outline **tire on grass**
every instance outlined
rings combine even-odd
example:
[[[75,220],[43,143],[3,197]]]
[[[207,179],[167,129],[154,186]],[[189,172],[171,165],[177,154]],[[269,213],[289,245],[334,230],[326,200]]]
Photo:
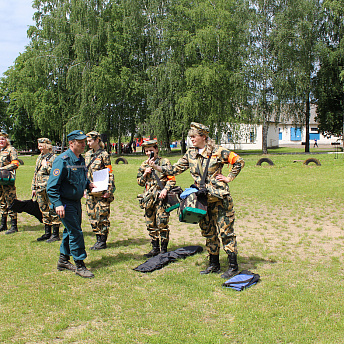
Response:
[[[261,164],[265,162],[269,164],[271,166],[275,165],[274,164],[272,160],[268,158],[262,158],[260,159],[259,159],[256,165],[257,166],[261,166]]]
[[[314,163],[318,166],[321,166],[321,164],[319,160],[315,158],[310,158],[306,159],[303,163],[304,165],[308,165],[310,163]]]
[[[119,164],[121,162],[125,164],[128,164],[128,162],[125,158],[121,157],[119,159],[118,157],[115,161],[115,164]]]

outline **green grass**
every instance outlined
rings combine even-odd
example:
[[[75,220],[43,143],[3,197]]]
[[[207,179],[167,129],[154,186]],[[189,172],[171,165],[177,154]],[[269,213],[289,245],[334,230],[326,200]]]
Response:
[[[206,252],[169,265],[150,274],[142,274],[131,269],[145,261],[142,255],[150,249],[142,211],[138,206],[136,196],[143,191],[136,183],[136,172],[144,156],[126,157],[129,164],[113,164],[117,188],[111,214],[111,230],[108,249],[97,252],[89,251],[95,240],[84,210],[83,225],[88,256],[85,262],[95,275],[94,280],[83,279],[68,271],[58,273],[56,266],[59,253],[59,242],[48,244],[35,241],[43,232],[42,225],[28,215],[19,213],[19,232],[10,236],[0,233],[0,277],[2,289],[0,296],[0,343],[240,343],[343,343],[344,317],[343,239],[344,235],[342,204],[344,196],[343,177],[344,156],[327,154],[317,156],[323,166],[304,166],[305,154],[295,155],[269,155],[276,165],[256,167],[259,155],[245,155],[246,166],[236,180],[230,184],[236,212],[236,231],[238,243],[240,269],[249,269],[261,275],[261,282],[241,293],[222,288],[222,280],[219,275],[200,276],[199,272],[207,263]],[[198,226],[179,223],[174,211],[170,220],[171,236],[170,249],[192,244],[205,245]],[[19,199],[28,199],[36,157],[21,157],[24,161],[17,174],[17,191]],[[177,184],[185,187],[193,183],[188,171],[177,177]],[[220,257],[222,269],[226,267],[226,258],[222,250]],[[170,161],[175,162],[179,156],[172,156]]]

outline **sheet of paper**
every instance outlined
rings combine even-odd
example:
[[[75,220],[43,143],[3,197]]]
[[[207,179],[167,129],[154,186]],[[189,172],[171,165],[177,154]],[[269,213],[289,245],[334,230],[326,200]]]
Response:
[[[109,177],[109,172],[108,168],[93,172],[93,183],[94,183],[96,187],[92,190],[92,193],[100,192],[108,189]]]

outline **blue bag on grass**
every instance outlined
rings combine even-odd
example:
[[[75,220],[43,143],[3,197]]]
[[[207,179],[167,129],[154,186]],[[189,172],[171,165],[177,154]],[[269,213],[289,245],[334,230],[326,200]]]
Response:
[[[238,291],[241,291],[257,283],[260,278],[259,274],[252,273],[251,271],[247,270],[243,270],[238,274],[232,277],[224,283],[223,284],[224,287],[231,288]]]

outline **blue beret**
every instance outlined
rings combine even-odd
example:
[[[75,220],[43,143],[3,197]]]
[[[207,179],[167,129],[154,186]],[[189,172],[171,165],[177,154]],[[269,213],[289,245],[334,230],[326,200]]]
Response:
[[[73,131],[67,135],[68,142],[69,141],[71,141],[76,139],[77,140],[81,140],[86,139],[87,136],[86,135],[83,131],[79,130],[75,130]]]

